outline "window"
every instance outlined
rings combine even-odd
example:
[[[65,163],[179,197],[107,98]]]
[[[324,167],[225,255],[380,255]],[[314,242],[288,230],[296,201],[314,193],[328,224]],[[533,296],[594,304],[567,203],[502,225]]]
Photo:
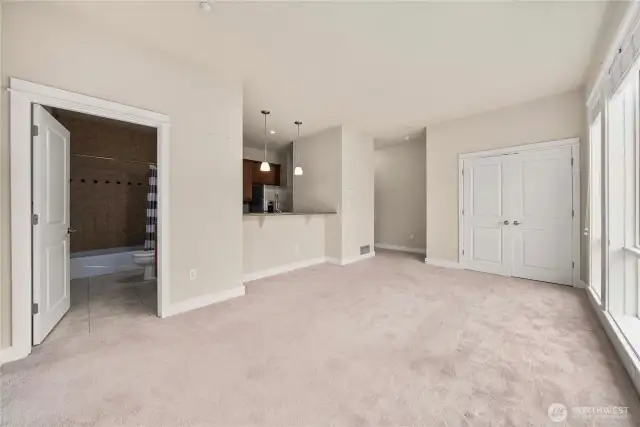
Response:
[[[611,63],[603,67],[597,84],[588,101],[589,132],[589,170],[587,208],[589,217],[585,224],[589,238],[589,294],[594,302],[599,303],[605,315],[600,318],[604,323],[610,325],[615,334],[614,343],[622,335],[625,341],[617,347],[622,358],[630,363],[636,371],[640,370],[640,105],[640,20],[635,9],[635,17],[624,30],[626,34]]]
[[[640,165],[638,161],[638,137],[640,101],[639,91],[640,75],[636,70],[633,75],[628,76],[608,103],[606,126],[608,130],[606,145],[607,164],[605,169],[606,175],[606,203],[605,222],[609,244],[606,255],[608,261],[607,265],[606,296],[606,307],[615,318],[638,317],[638,308],[640,304],[639,293],[638,272],[640,257],[638,219],[640,215],[638,208],[638,169]],[[591,211],[598,210],[592,205]]]

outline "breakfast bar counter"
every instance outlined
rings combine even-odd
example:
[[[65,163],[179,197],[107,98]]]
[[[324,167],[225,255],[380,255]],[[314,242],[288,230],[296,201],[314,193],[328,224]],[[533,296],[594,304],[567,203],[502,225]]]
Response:
[[[244,213],[243,216],[305,216],[326,215],[335,215],[337,212],[256,212],[254,213]]]
[[[248,213],[243,215],[243,264],[244,282],[246,282],[316,264],[326,262],[326,220],[335,217],[336,213],[326,212],[284,212],[282,213]]]

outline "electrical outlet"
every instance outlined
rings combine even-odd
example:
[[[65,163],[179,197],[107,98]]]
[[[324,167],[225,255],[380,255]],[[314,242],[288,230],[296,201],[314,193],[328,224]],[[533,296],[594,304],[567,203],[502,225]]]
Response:
[[[191,269],[189,273],[190,280],[195,280],[197,277],[197,269]]]

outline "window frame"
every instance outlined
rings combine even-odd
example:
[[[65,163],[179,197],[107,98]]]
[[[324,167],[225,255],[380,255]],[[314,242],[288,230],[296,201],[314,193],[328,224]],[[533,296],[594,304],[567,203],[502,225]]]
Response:
[[[589,190],[587,206],[588,222],[585,222],[585,226],[588,231],[589,265],[589,285],[595,293],[599,304],[602,306],[605,300],[605,289],[603,275],[605,271],[603,267],[602,259],[607,249],[604,243],[604,229],[603,224],[604,212],[603,203],[604,199],[603,190],[604,180],[602,168],[604,153],[604,113],[599,100],[596,103],[597,107],[591,111],[593,118],[589,124],[589,169],[588,184]],[[599,181],[599,192],[600,224],[597,224],[593,210],[594,200],[594,175],[596,168],[600,174]],[[593,247],[594,231],[596,226],[599,226],[600,242],[600,259],[596,260],[593,257]],[[599,290],[594,286],[593,265],[596,262],[600,264]],[[600,161],[597,165],[593,158],[593,154],[595,146],[599,146]],[[594,126],[599,126],[599,132],[595,132]],[[599,141],[593,141],[597,135]]]
[[[606,270],[606,309],[615,317],[621,320],[628,317],[638,318],[640,314],[640,286],[639,282],[640,258],[640,188],[640,150],[638,150],[640,121],[640,69],[637,62],[606,104],[606,163],[602,166],[606,173],[606,199],[603,200],[606,211],[603,221],[607,230],[607,259],[603,265]]]

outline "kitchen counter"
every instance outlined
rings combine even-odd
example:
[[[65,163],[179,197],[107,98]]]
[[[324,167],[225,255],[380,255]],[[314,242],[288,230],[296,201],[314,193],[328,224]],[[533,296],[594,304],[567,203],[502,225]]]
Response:
[[[268,216],[302,216],[323,215],[335,215],[337,212],[277,212],[271,213],[267,212],[261,213],[263,212],[257,212],[253,213],[245,213],[242,215],[246,217],[255,216],[261,217]]]
[[[299,268],[321,263],[326,261],[326,223],[338,219],[334,212],[284,212],[282,213],[249,213],[243,215],[243,269],[245,282]]]

